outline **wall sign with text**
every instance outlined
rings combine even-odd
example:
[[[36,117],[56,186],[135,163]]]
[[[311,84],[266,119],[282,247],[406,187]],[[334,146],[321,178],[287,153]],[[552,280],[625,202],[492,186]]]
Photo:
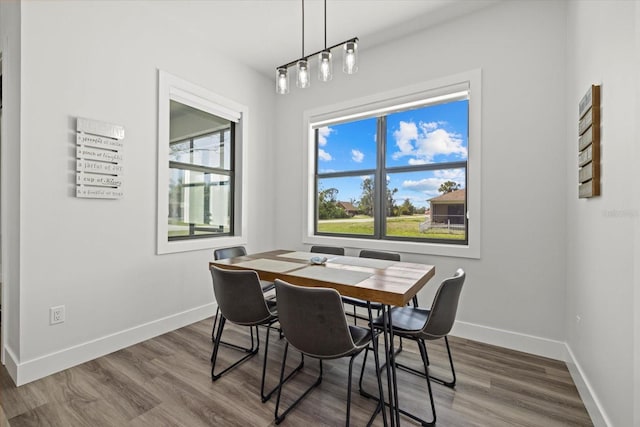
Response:
[[[122,188],[124,167],[123,163],[124,157],[123,152],[124,128],[118,125],[77,117],[76,136],[76,196],[82,198],[118,199],[123,197],[124,193]]]
[[[578,138],[578,192],[579,198],[588,198],[600,195],[600,85],[592,85],[581,100],[579,105]]]

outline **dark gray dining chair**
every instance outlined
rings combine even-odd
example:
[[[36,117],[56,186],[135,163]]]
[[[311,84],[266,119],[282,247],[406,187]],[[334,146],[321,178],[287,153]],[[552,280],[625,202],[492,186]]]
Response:
[[[246,256],[247,254],[246,250],[244,246],[235,246],[231,247],[216,249],[214,251],[214,260],[218,260],[238,257],[241,256]],[[268,292],[274,289],[274,283],[269,281],[260,280],[260,284],[263,292],[264,293]],[[212,329],[212,341],[215,336],[215,332],[218,320],[219,312],[219,308],[217,308]],[[251,334],[252,344],[253,347],[253,331]],[[226,343],[222,342],[227,345],[230,343]]]
[[[370,250],[361,250],[359,256],[361,258],[368,258],[400,262],[401,259],[400,254],[391,252],[376,251]],[[369,319],[362,316],[357,316],[357,307],[367,308],[367,302],[368,301],[352,297],[342,296],[342,300],[344,304],[348,304],[353,306],[353,314],[349,313],[348,315],[353,317],[355,325],[358,319],[369,321]],[[379,303],[371,302],[371,308],[374,310],[380,311],[383,306]]]
[[[258,326],[267,326],[261,385],[261,398],[264,403],[274,392],[276,388],[265,394],[265,377],[268,355],[269,338],[271,327],[278,319],[277,309],[275,301],[265,299],[262,291],[257,273],[249,270],[227,270],[212,266],[211,271],[214,291],[220,312],[220,319],[215,338],[211,359],[212,364],[211,371],[212,381],[216,381],[224,374],[258,353],[260,344]],[[256,336],[255,346],[252,334],[251,347],[245,348],[233,346],[246,354],[219,372],[215,372],[217,358],[221,344],[221,339],[225,325],[227,321],[238,325],[250,327],[251,331],[255,328]],[[295,370],[300,370],[300,366]]]
[[[286,342],[283,358],[275,410],[276,425],[283,421],[288,413],[316,387],[321,383],[323,372],[322,360],[350,357],[347,388],[346,424],[348,427],[350,418],[352,371],[354,358],[371,343],[376,348],[370,329],[347,324],[339,293],[335,289],[298,286],[276,279],[275,284],[280,323]],[[319,374],[315,382],[284,411],[279,414],[279,409],[285,382],[284,373],[289,345],[301,352],[303,361],[305,355],[319,360]],[[382,385],[377,368],[379,397],[382,395]],[[374,416],[381,408],[380,402]]]
[[[466,276],[465,271],[459,268],[453,276],[442,281],[435,295],[430,309],[415,307],[394,307],[390,311],[394,335],[416,341],[418,345],[424,367],[424,372],[396,363],[396,367],[426,378],[429,398],[432,412],[432,421],[426,421],[404,410],[398,410],[402,413],[424,425],[434,425],[436,420],[436,413],[431,386],[431,380],[452,388],[456,385],[456,376],[447,336],[452,329],[456,316],[459,299]],[[425,341],[437,340],[444,337],[452,376],[452,380],[446,380],[429,375],[429,361]],[[381,330],[384,328],[383,318],[379,317],[372,322],[374,327]]]
[[[344,248],[340,247],[326,246],[319,246],[315,245],[310,248],[310,252],[314,253],[318,253],[336,255],[344,256],[345,252]]]

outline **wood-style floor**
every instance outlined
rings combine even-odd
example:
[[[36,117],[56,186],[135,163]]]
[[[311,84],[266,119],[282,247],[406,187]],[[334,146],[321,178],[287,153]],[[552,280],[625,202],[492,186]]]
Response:
[[[3,366],[0,370],[0,426],[59,426],[272,426],[275,397],[263,405],[259,395],[265,329],[261,328],[261,353],[213,383],[210,378],[211,330],[212,319],[208,319],[17,388],[13,384]],[[433,384],[439,426],[587,426],[592,424],[565,365],[560,362],[454,337],[450,341],[458,377],[456,389]],[[282,426],[344,426],[348,359],[325,362],[323,382],[283,421]],[[399,371],[400,403],[427,417],[426,382],[416,376]],[[356,378],[353,389],[351,426],[365,425],[376,403],[359,395]],[[275,385],[284,345],[272,332],[269,352],[267,385]],[[291,401],[292,391],[300,391],[317,372],[317,361],[307,359],[303,370],[285,388],[287,402]],[[427,343],[433,373],[438,373],[438,366],[446,367],[446,352],[439,342]],[[419,360],[415,343],[405,341],[401,359],[408,363]],[[230,326],[224,330],[227,339],[246,339],[248,329]],[[373,392],[373,371],[370,357],[365,374],[365,388]],[[219,361],[226,362],[238,354],[222,346]],[[354,365],[354,372],[359,373],[362,361],[359,355]],[[402,417],[402,425],[416,425],[410,419]],[[290,359],[292,367],[298,356],[294,353]],[[383,425],[379,416],[373,425]]]

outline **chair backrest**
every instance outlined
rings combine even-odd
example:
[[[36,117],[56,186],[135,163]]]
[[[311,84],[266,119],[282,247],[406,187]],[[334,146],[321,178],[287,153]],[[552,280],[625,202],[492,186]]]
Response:
[[[340,247],[324,246],[312,246],[310,250],[310,252],[315,253],[320,253],[336,255],[344,255],[345,253],[344,248]]]
[[[218,306],[222,314],[228,321],[241,325],[257,325],[270,319],[273,315],[268,308],[264,298],[258,275],[255,271],[247,270],[225,270],[212,265],[211,270],[214,292]]]
[[[371,258],[383,260],[396,261],[400,261],[401,259],[400,254],[396,253],[368,250],[361,250],[359,256],[359,257],[364,258]]]
[[[433,301],[428,319],[422,331],[426,339],[435,339],[448,335],[455,321],[459,299],[466,275],[463,269],[458,269],[453,277],[443,280],[437,291]]]
[[[339,293],[335,289],[298,286],[276,279],[275,284],[279,321],[283,332],[288,342],[299,351],[312,357],[329,359],[341,357],[350,353],[355,347],[347,322]]]
[[[243,256],[247,255],[246,250],[243,246],[234,246],[236,247],[231,247],[218,249],[214,250],[214,260],[218,260],[231,258],[239,256]]]

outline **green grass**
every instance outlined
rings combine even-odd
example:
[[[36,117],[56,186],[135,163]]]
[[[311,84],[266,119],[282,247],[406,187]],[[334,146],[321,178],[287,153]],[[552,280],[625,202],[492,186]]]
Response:
[[[373,220],[371,219],[370,221],[360,222],[345,220],[338,222],[334,222],[318,221],[318,231],[328,233],[354,234],[363,235],[373,235]]]
[[[421,234],[419,230],[419,224],[424,221],[424,215],[411,216],[391,217],[387,218],[387,235],[399,237],[404,237],[438,239],[463,240],[465,237],[464,232],[458,232],[452,231],[451,233],[433,229]],[[337,221],[333,220],[318,222],[318,231],[325,233],[348,234],[369,235],[373,235],[373,219],[365,216],[358,216],[351,219]]]

